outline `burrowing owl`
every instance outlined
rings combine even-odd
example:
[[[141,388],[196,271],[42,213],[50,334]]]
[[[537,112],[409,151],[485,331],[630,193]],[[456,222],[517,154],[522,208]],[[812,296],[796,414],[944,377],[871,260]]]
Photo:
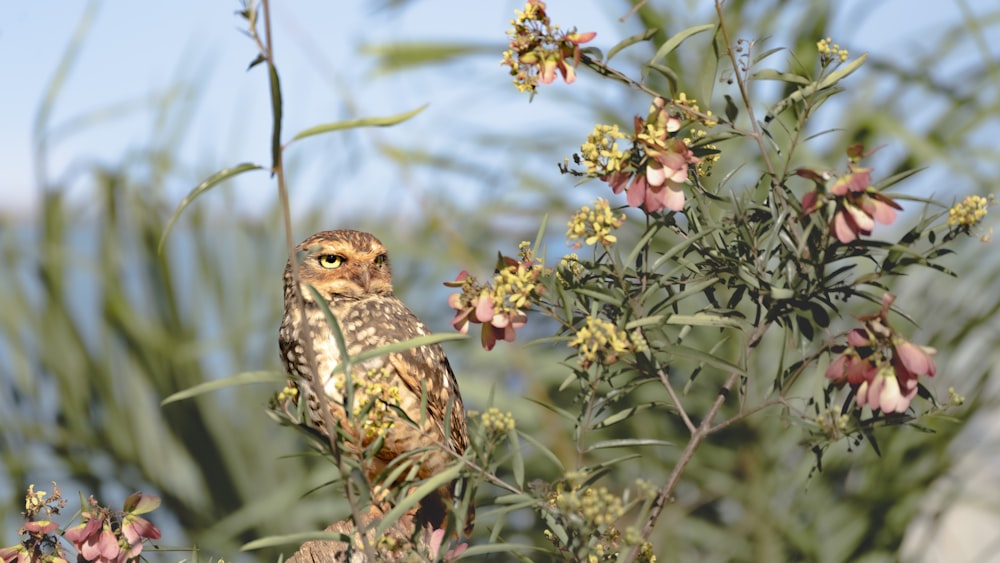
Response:
[[[352,435],[347,440],[358,450],[384,438],[384,444],[365,468],[371,483],[379,483],[379,476],[391,461],[407,453],[417,469],[417,478],[428,478],[455,462],[455,454],[463,454],[468,444],[464,406],[455,377],[441,346],[434,344],[385,355],[351,365],[354,405],[347,414],[344,406],[345,375],[332,373],[342,358],[335,336],[310,286],[317,292],[339,324],[349,358],[375,348],[429,334],[427,327],[393,293],[390,265],[386,249],[372,234],[351,230],[336,230],[317,233],[296,246],[294,258],[299,264],[300,288],[294,286],[291,259],[284,272],[284,314],[279,333],[280,355],[286,371],[291,374],[300,397],[305,397],[313,427],[325,433],[320,404],[327,404],[333,419]],[[447,508],[453,503],[453,487],[446,487],[422,501],[420,517],[436,529],[445,526]],[[318,381],[327,398],[321,402],[307,382]],[[301,295],[310,331],[304,330],[297,292]],[[470,509],[466,531],[471,527],[472,513]]]

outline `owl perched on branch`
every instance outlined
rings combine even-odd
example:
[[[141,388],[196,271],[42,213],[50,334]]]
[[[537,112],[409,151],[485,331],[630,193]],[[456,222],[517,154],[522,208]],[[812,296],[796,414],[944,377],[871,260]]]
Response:
[[[445,353],[438,344],[420,346],[351,364],[350,379],[353,402],[345,412],[345,397],[349,388],[343,372],[335,373],[335,369],[342,361],[340,346],[312,287],[338,322],[349,359],[369,350],[429,334],[427,327],[393,293],[390,264],[386,248],[372,234],[351,230],[336,230],[317,233],[298,245],[284,272],[284,314],[279,333],[281,359],[300,398],[305,398],[310,425],[329,439],[329,427],[322,409],[328,409],[330,421],[344,431],[343,449],[360,460],[363,450],[383,441],[376,453],[361,462],[369,482],[391,490],[396,483],[386,482],[383,473],[393,461],[413,464],[416,479],[430,478],[452,465],[468,445],[465,412],[458,385]],[[422,499],[417,515],[418,521],[437,530],[448,526],[447,515],[454,502],[455,482]],[[465,531],[470,533],[474,513],[470,502]],[[292,259],[298,262],[299,287],[295,286]]]

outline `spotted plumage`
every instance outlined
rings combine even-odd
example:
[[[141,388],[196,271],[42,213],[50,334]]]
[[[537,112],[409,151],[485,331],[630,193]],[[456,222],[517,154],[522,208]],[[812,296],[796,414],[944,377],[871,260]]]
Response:
[[[351,365],[355,407],[344,413],[345,376],[333,372],[341,360],[340,348],[321,303],[325,303],[340,328],[349,358],[370,350],[430,333],[426,326],[393,294],[390,262],[384,245],[371,234],[347,229],[319,232],[297,245],[293,259],[298,262],[299,288],[294,282],[291,259],[286,266],[284,277],[284,315],[279,332],[280,357],[300,397],[306,398],[312,426],[325,434],[323,404],[328,405],[330,417],[354,434],[348,439],[358,450],[381,438],[385,442],[365,469],[371,482],[376,483],[385,467],[395,459],[412,451],[418,478],[432,477],[453,463],[468,445],[464,407],[455,376],[441,346],[432,344],[372,358]],[[444,526],[445,511],[452,501],[450,486],[423,502],[425,520],[434,527]],[[313,391],[316,375],[327,400],[322,401]]]

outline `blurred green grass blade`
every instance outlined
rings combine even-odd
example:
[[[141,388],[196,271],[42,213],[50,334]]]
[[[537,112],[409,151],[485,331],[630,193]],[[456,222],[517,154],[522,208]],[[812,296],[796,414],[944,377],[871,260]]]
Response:
[[[244,372],[237,375],[196,385],[187,389],[172,394],[161,401],[161,406],[207,393],[230,387],[259,383],[269,383],[282,382],[288,379],[287,375],[281,372],[265,371]]]
[[[312,532],[304,532],[264,537],[247,543],[240,547],[241,551],[248,551],[277,546],[302,544],[308,541],[324,541],[349,542],[350,538],[341,533],[322,531],[314,531]]]
[[[170,218],[161,236],[158,246],[158,253],[162,254],[166,239],[185,208],[192,203],[194,199],[221,182],[248,171],[263,169],[263,166],[253,163],[246,162],[233,167],[220,170],[210,176],[191,191],[181,202]]]
[[[504,46],[496,44],[446,43],[416,42],[398,42],[381,45],[368,45],[361,47],[360,51],[364,54],[374,57],[377,61],[375,66],[377,74],[385,74],[413,68],[447,63],[459,58],[466,58],[475,55],[495,54],[499,60],[499,53],[503,52]]]
[[[309,137],[317,135],[341,130],[365,127],[382,127],[395,125],[405,121],[415,116],[427,108],[429,104],[425,104],[415,109],[404,113],[383,117],[371,117],[327,123],[312,127],[299,132],[292,138],[289,144],[296,141]]]

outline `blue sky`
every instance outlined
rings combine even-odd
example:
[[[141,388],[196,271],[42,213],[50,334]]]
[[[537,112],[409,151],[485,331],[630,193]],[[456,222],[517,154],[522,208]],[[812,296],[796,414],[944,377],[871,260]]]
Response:
[[[49,123],[57,127],[85,115],[135,102],[140,110],[56,137],[51,148],[49,173],[56,181],[89,162],[117,162],[129,149],[147,146],[162,133],[149,110],[151,97],[164,95],[180,82],[196,83],[199,97],[193,127],[183,135],[182,161],[190,170],[190,186],[181,181],[169,198],[179,200],[204,174],[241,161],[267,162],[268,112],[264,72],[244,70],[255,52],[250,40],[241,34],[236,1],[179,0],[171,2],[103,0],[98,7],[75,66],[67,78]],[[295,2],[275,2],[276,49],[286,93],[286,135],[317,123],[370,115],[396,114],[430,102],[429,111],[404,127],[372,133],[397,139],[418,138],[433,148],[461,144],[462,127],[477,126],[503,128],[527,102],[509,94],[509,79],[495,61],[485,56],[429,81],[405,74],[372,78],[369,60],[357,54],[360,45],[403,39],[427,39],[501,43],[513,11],[523,3],[506,0],[458,4],[441,0],[422,1],[399,13],[377,10],[372,3],[299,0]],[[33,120],[59,61],[87,6],[87,2],[9,2],[0,26],[0,66],[6,85],[0,110],[0,155],[4,173],[0,179],[0,213],[29,217],[37,201],[33,166]],[[834,23],[836,39],[856,52],[867,51],[904,58],[944,22],[961,18],[956,2],[891,0],[875,3],[853,0],[841,3]],[[619,4],[588,0],[570,2],[551,0],[548,8],[554,20],[599,32],[596,44],[605,48],[635,31],[631,25],[617,22]],[[249,202],[274,197],[266,175],[239,180]],[[372,171],[354,170],[362,177],[378,177],[378,162],[367,162]],[[312,167],[312,183],[323,183],[315,164],[302,163],[305,173]],[[973,11],[986,11],[991,0],[970,0]],[[466,71],[480,82],[456,88]],[[712,6],[707,2],[678,3],[700,9]],[[76,197],[86,197],[85,187],[76,187]]]

